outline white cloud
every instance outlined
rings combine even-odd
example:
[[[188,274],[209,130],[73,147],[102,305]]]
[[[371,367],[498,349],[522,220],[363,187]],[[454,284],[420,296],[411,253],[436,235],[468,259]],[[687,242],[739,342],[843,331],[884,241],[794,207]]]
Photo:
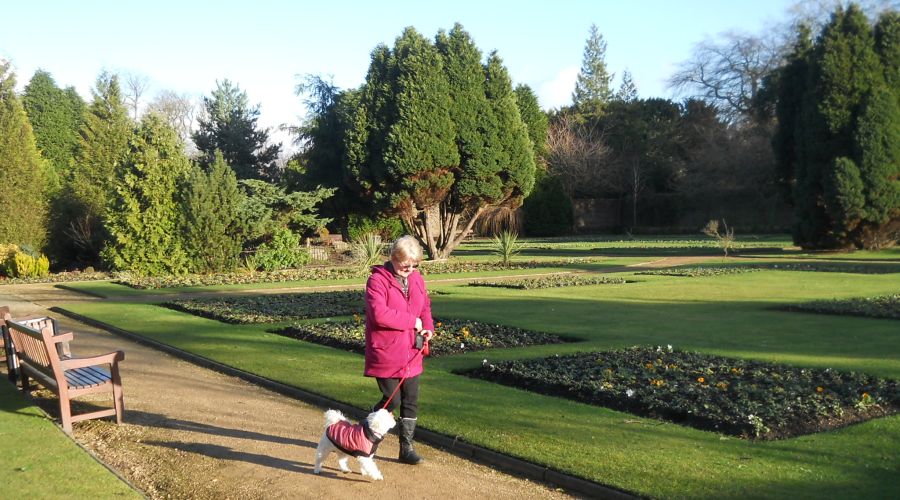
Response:
[[[539,102],[543,109],[559,108],[563,106],[571,103],[571,98],[580,68],[579,66],[568,66],[559,71],[551,80],[540,83],[537,88],[537,94]]]

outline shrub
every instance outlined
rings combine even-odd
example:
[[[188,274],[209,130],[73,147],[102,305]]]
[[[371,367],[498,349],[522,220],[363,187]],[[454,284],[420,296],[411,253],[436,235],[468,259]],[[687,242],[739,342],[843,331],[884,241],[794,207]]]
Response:
[[[247,266],[266,271],[274,271],[280,269],[295,268],[300,267],[308,263],[310,259],[308,252],[300,246],[300,237],[286,228],[276,230],[271,241],[258,246],[256,253],[251,257],[247,258]]]
[[[392,241],[402,235],[404,231],[403,224],[398,218],[392,217],[380,217],[372,218],[356,214],[351,214],[348,218],[348,235],[351,241],[356,241],[362,238],[367,234],[376,234],[381,237],[382,241]]]
[[[42,254],[32,254],[19,250],[8,253],[4,261],[4,271],[5,275],[11,278],[22,278],[45,277],[49,275],[49,261],[47,257]]]
[[[501,264],[506,265],[510,263],[512,258],[521,251],[521,246],[517,241],[517,234],[509,231],[503,231],[498,235],[494,236],[491,246],[491,252],[499,257]]]

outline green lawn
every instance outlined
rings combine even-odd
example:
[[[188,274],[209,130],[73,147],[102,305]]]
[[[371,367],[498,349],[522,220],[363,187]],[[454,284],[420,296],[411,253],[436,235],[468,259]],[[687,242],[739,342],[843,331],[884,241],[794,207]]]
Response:
[[[64,498],[142,498],[142,496],[82,450],[32,404],[27,401],[3,375],[0,385],[0,468],[3,478],[0,488],[0,497],[7,498],[37,499]]]
[[[732,498],[742,497],[871,498],[896,496],[900,458],[900,416],[884,418],[826,433],[773,442],[751,442],[466,378],[452,372],[488,361],[523,358],[643,344],[658,345],[807,366],[863,371],[885,377],[900,378],[900,330],[896,321],[781,312],[771,306],[817,299],[879,295],[898,292],[898,275],[776,271],[761,271],[747,274],[694,278],[622,275],[639,283],[525,291],[464,286],[460,283],[434,282],[430,286],[448,293],[433,297],[435,315],[501,323],[582,338],[584,342],[467,354],[428,361],[421,394],[421,426],[608,485],[651,497]],[[362,357],[266,333],[265,327],[228,325],[141,303],[81,303],[66,305],[69,310],[251,372],[364,408],[371,405],[378,395],[373,382],[362,377]],[[895,253],[869,259],[897,260]]]

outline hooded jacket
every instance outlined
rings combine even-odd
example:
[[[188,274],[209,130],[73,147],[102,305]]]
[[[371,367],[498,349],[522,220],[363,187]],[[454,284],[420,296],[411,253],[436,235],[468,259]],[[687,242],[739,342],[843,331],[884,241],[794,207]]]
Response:
[[[385,378],[415,377],[423,372],[422,358],[415,346],[415,323],[417,318],[421,318],[424,329],[433,331],[434,327],[431,312],[430,300],[426,292],[424,280],[418,271],[413,271],[408,278],[408,298],[404,296],[402,288],[393,274],[386,266],[386,265],[374,266],[366,286],[366,299],[365,376]]]

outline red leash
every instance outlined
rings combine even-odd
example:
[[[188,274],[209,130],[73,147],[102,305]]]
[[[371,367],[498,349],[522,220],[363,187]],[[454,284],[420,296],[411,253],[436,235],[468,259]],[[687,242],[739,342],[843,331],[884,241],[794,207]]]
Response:
[[[399,390],[403,383],[407,377],[403,376],[397,386],[387,400],[381,409],[387,409],[388,406],[393,398]],[[408,368],[408,367],[416,357],[425,352],[428,351],[428,343],[426,340],[422,348],[409,361],[404,368]]]

